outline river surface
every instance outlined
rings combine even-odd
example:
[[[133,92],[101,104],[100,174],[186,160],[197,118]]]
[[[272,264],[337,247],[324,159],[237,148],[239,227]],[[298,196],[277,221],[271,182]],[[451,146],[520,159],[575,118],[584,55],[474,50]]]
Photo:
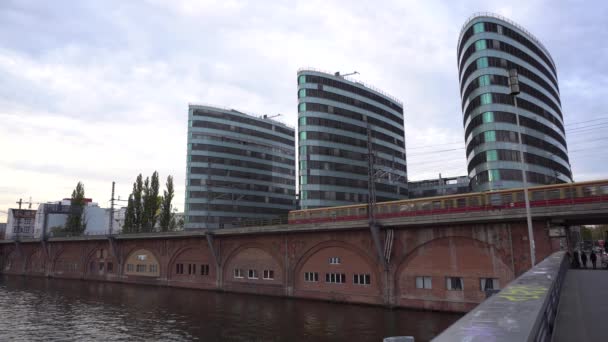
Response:
[[[382,337],[404,335],[414,336],[417,342],[430,340],[462,315],[455,314],[404,310],[393,310],[377,307],[329,303],[325,302],[207,291],[74,280],[67,280],[0,275],[0,341],[259,341],[382,341]]]

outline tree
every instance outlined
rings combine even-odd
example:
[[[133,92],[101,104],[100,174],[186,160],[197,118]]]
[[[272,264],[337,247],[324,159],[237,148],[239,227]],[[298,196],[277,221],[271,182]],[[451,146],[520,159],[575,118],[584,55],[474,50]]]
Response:
[[[133,187],[132,198],[133,196],[133,233],[137,233],[141,231],[142,224],[143,210],[142,202],[143,190],[143,184],[141,172],[137,177]]]
[[[160,219],[159,217],[161,231],[166,232],[166,231],[175,230],[176,223],[174,217],[172,210],[172,200],[174,196],[173,177],[169,175],[166,182],[166,190],[164,190],[162,199],[161,208]]]
[[[73,191],[71,196],[70,209],[66,223],[65,228],[65,232],[74,235],[82,235],[86,229],[86,223],[84,210],[85,208],[85,191],[84,186],[82,182],[78,182],[77,186]]]
[[[142,209],[143,207],[141,222],[141,230],[144,232],[152,232],[158,218],[161,202],[159,199],[159,181],[158,172],[155,171],[152,176],[151,179],[147,177],[144,183],[142,201]]]
[[[125,215],[125,219],[122,230],[123,233],[135,233],[138,231],[135,227],[136,218],[135,217],[135,209],[133,197],[133,194],[129,195],[129,196],[127,208]]]

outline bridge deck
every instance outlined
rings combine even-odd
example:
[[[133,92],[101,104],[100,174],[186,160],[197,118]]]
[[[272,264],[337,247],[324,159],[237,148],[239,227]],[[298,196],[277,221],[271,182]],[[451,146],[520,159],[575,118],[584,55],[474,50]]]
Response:
[[[608,271],[602,269],[588,270],[568,270],[562,289],[560,297],[559,311],[556,318],[553,337],[553,341],[559,342],[564,341],[606,341],[608,337],[608,331],[606,323],[608,316]]]

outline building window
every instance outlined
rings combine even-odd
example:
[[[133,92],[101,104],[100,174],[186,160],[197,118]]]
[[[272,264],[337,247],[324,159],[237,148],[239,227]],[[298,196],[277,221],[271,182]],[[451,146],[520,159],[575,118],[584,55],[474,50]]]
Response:
[[[482,94],[480,98],[481,101],[481,105],[491,104],[492,102],[492,94],[490,93],[484,93],[486,94]]]
[[[258,279],[258,277],[257,270],[253,269],[249,269],[248,274],[248,278],[251,279]]]
[[[300,155],[302,156],[307,154],[307,146],[300,146]]]
[[[487,142],[492,142],[496,141],[496,132],[492,130],[490,131],[485,131],[484,134],[484,141]]]
[[[479,40],[475,42],[475,51],[478,51],[483,50],[487,48],[486,40],[485,39],[483,40]]]
[[[318,282],[319,278],[319,276],[317,272],[305,272],[304,276],[305,274],[304,280],[307,282]]]
[[[329,264],[340,264],[340,258],[338,257],[330,257],[329,260]]]
[[[244,278],[242,269],[234,269],[234,278]]]
[[[134,270],[134,265],[132,264],[127,264],[127,271],[129,272],[133,272]]]
[[[480,87],[485,86],[487,86],[491,84],[490,77],[489,75],[483,75],[478,78],[478,82]]]
[[[307,200],[308,198],[308,196],[307,191],[301,191],[300,194],[300,200]]]
[[[480,33],[485,31],[484,28],[484,24],[485,23],[481,22],[473,25],[473,30],[474,34]]]
[[[264,270],[263,273],[263,279],[268,280],[273,280],[274,278],[274,271],[272,270]]]
[[[345,274],[335,273],[326,273],[326,282],[329,283],[346,283],[346,278]]]
[[[300,164],[300,170],[306,170],[307,168],[307,161],[304,160],[299,162]]]
[[[483,123],[489,123],[494,122],[494,113],[492,112],[484,112],[482,115],[482,119]]]
[[[107,264],[107,271],[108,273],[112,273],[113,271],[113,263],[109,262]]]
[[[201,270],[201,274],[202,276],[206,276],[209,275],[209,265],[207,264],[202,264],[200,268]]]
[[[304,75],[300,75],[298,79],[298,83],[301,84],[307,83],[306,82],[306,76]]]
[[[102,272],[104,271],[104,263],[100,262],[99,265],[99,271]]]
[[[145,273],[146,271],[146,265],[144,264],[137,264],[136,267],[136,272],[139,273]]]
[[[477,58],[476,64],[477,62],[477,69],[487,68],[488,66],[488,59],[487,57],[483,57],[478,59]]]
[[[306,89],[300,89],[298,93],[298,96],[299,98],[306,97]]]
[[[421,289],[432,289],[432,277],[428,276],[417,276],[416,279],[416,288]]]
[[[196,264],[188,264],[188,273],[189,275],[196,274]]]
[[[302,125],[306,125],[306,117],[300,117],[299,120],[299,124]]]
[[[158,265],[154,264],[150,264],[152,265],[149,265],[149,273],[156,273],[158,269]]]
[[[300,131],[300,140],[306,140],[307,138],[307,133],[306,131],[302,131],[301,133]]]
[[[446,280],[446,288],[449,290],[463,290],[463,279],[460,277],[447,277]]]
[[[363,285],[370,285],[371,283],[371,278],[370,274],[354,274],[353,277],[353,282],[354,284]]]
[[[486,152],[486,160],[489,161],[498,161],[497,150],[489,150],[487,151]]]
[[[306,185],[307,183],[307,176],[300,176],[300,184],[302,185]]]
[[[299,112],[305,112],[306,110],[306,103],[300,103],[299,106]]]
[[[482,291],[489,290],[496,290],[500,289],[498,279],[494,278],[480,278],[480,288]]]
[[[499,181],[501,177],[500,178],[500,174],[499,170],[488,170],[488,180],[491,182],[495,181]]]

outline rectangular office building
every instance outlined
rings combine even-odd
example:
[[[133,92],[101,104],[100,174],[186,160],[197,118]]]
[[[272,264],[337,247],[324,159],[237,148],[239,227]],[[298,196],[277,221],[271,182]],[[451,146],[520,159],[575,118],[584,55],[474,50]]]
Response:
[[[200,105],[189,105],[186,195],[185,206],[186,229],[210,229],[234,227],[286,217],[289,210],[295,209],[295,134],[294,129],[265,116],[257,117],[234,110]]]

